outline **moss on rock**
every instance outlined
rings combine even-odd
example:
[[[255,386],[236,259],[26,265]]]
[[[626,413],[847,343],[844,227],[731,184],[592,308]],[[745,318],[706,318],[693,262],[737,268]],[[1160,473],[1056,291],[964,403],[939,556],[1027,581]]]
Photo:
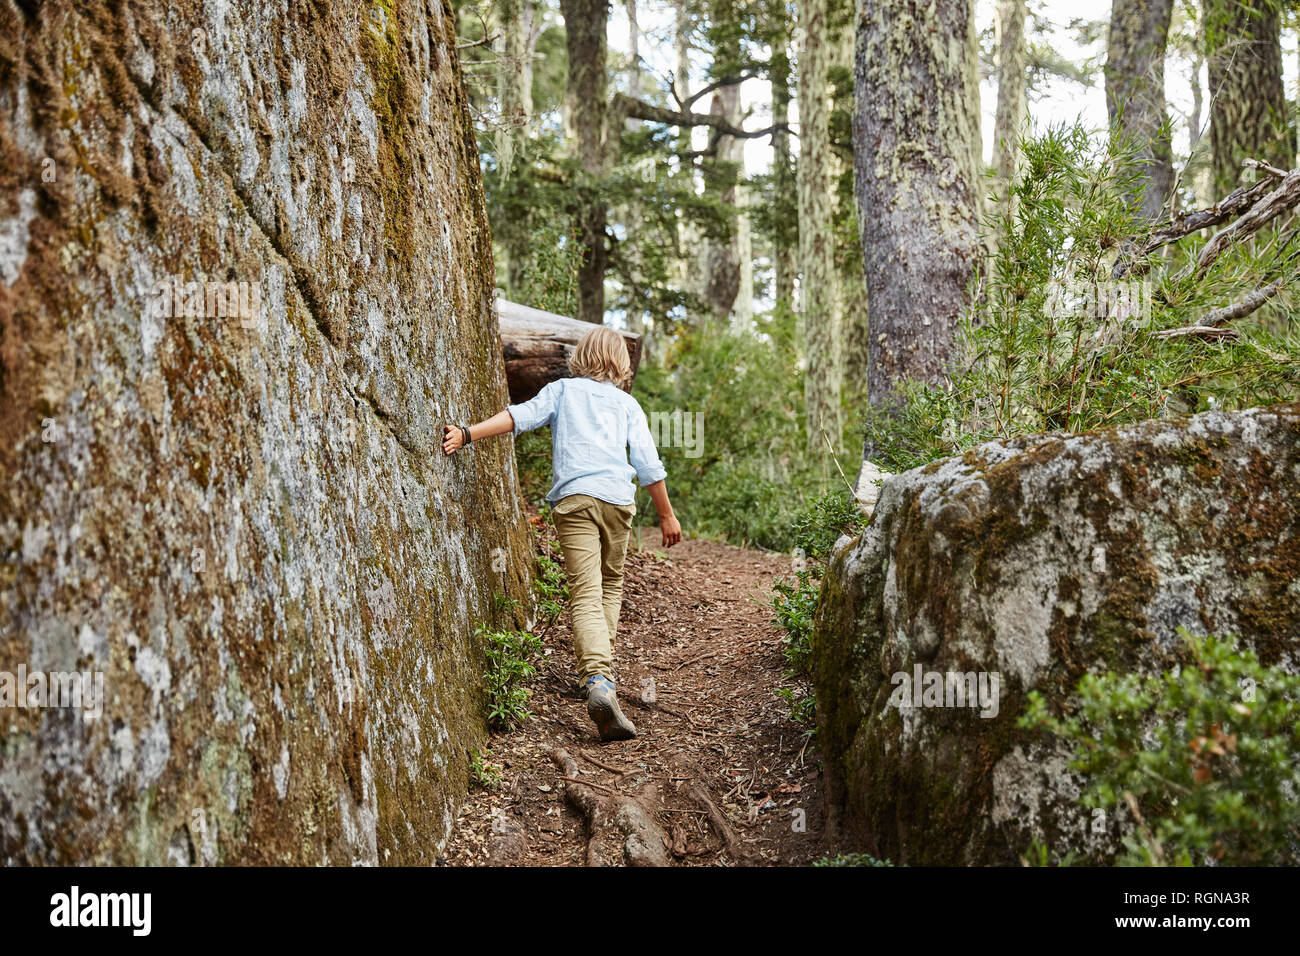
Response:
[[[76,3],[54,0],[0,9],[0,98],[9,112],[0,130],[0,195],[21,197],[0,207],[6,233],[30,238],[5,252],[0,313],[0,669],[102,672],[106,699],[99,720],[56,709],[12,711],[0,731],[0,861],[54,863],[432,863],[445,841],[467,781],[467,754],[486,734],[475,624],[501,615],[494,592],[527,597],[532,556],[509,442],[485,443],[448,460],[439,453],[442,422],[487,417],[507,401],[493,301],[494,279],[483,194],[449,7],[386,0],[358,11],[355,4]],[[158,308],[158,288],[194,282],[255,285],[260,305],[243,322],[202,305],[189,315]]]
[[[819,728],[827,761],[829,816],[842,839],[882,858],[913,864],[1014,863],[1033,838],[1058,848],[1112,846],[1118,833],[1093,834],[1077,798],[1081,788],[1053,744],[1015,726],[1026,692],[1037,688],[1056,708],[1065,708],[1082,673],[1107,670],[1153,672],[1181,659],[1176,630],[1237,635],[1270,665],[1300,667],[1300,404],[1153,422],[1089,435],[1029,438],[986,445],[885,481],[872,524],[856,542],[837,553],[825,577],[812,641]],[[913,674],[918,663],[925,672],[999,674],[998,714],[986,719],[970,708],[893,706],[894,674]]]

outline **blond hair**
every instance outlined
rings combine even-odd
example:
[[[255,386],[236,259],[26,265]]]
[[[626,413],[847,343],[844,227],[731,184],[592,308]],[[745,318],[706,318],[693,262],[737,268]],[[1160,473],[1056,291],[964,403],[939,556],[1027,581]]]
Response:
[[[622,336],[616,331],[604,326],[596,326],[584,335],[568,361],[569,369],[573,377],[585,377],[611,383],[623,389],[631,380],[631,370],[628,352]]]

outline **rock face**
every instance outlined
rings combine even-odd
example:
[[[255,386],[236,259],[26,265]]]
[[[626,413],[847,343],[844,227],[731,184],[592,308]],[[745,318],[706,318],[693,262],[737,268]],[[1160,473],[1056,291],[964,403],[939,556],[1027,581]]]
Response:
[[[1050,846],[1104,849],[1118,833],[1095,833],[1078,799],[1082,781],[1067,768],[1065,753],[1015,725],[1031,688],[1059,706],[1085,671],[1156,671],[1177,662],[1182,646],[1175,629],[1237,636],[1268,664],[1300,668],[1300,404],[1228,414],[1213,413],[1072,437],[1048,436],[988,445],[885,480],[873,522],[859,538],[839,549],[826,575],[813,640],[819,731],[828,766],[830,814],[847,840],[901,864],[1013,864],[1035,836]],[[965,704],[955,691],[938,707],[923,694],[931,673],[972,675]],[[969,690],[998,691],[970,707]]]
[[[82,2],[0,3],[0,703],[7,673],[84,673],[103,682],[102,707],[0,706],[0,861],[24,863],[418,863],[435,859],[466,783],[466,751],[483,740],[482,655],[472,628],[498,614],[494,593],[526,594],[529,549],[509,442],[483,443],[447,460],[440,454],[441,422],[483,418],[506,404],[483,193],[448,5],[403,2]]]

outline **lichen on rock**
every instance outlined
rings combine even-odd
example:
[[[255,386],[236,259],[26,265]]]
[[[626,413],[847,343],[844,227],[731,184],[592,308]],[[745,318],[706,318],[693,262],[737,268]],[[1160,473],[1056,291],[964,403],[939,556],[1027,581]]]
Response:
[[[966,453],[885,480],[873,520],[861,536],[838,550],[825,577],[812,641],[819,728],[828,766],[830,811],[845,839],[901,864],[1013,864],[1034,838],[1055,848],[1106,849],[1119,834],[1093,832],[1063,750],[1016,725],[1028,691],[1037,689],[1054,708],[1063,707],[1084,672],[1153,672],[1178,664],[1184,652],[1177,630],[1236,636],[1267,664],[1300,670],[1300,404],[1139,424],[1096,434],[1044,436],[984,444]],[[998,674],[1000,689],[996,716],[984,717],[972,706],[896,706],[898,674],[912,675],[921,674]]]
[[[474,624],[501,614],[493,593],[526,594],[531,554],[509,442],[487,443],[446,460],[440,455],[441,422],[487,417],[506,403],[483,190],[448,5],[81,2],[0,5],[0,449],[0,668],[102,674],[103,715],[47,707],[0,710],[0,861],[56,863],[430,863],[439,854],[467,780],[467,754],[486,732]]]

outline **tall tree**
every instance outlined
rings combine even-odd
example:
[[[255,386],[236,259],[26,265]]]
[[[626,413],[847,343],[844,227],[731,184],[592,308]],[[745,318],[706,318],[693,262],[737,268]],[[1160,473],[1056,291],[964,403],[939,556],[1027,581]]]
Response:
[[[1282,79],[1280,35],[1280,5],[1278,0],[1204,0],[1204,10],[1210,98],[1210,135],[1214,159],[1216,191],[1221,194],[1237,186],[1243,159],[1256,158],[1289,169],[1295,154]]]
[[[852,401],[865,396],[869,355],[869,321],[865,281],[863,273],[861,239],[854,192],[854,165],[852,130],[855,111],[854,68],[856,41],[856,5],[850,0],[832,0],[831,28],[834,34],[831,75],[833,79],[831,120],[832,174],[834,194],[836,285],[833,305],[839,318],[842,340],[842,398]]]
[[[497,0],[497,16],[501,29],[499,58],[498,85],[502,130],[496,140],[498,174],[501,184],[508,184],[527,136],[532,110],[533,59],[540,31],[541,17],[537,15],[532,0]],[[523,269],[528,257],[526,231],[521,230],[505,230],[501,238],[501,255],[498,270],[513,293],[523,282]]]
[[[1173,186],[1173,167],[1164,96],[1164,69],[1166,48],[1174,0],[1113,0],[1108,38],[1108,55],[1104,71],[1109,122],[1142,161],[1144,173],[1134,185],[1134,201],[1138,203],[1144,218],[1154,220],[1160,218]]]
[[[977,53],[972,0],[932,5],[915,0],[882,0],[862,7],[856,66],[855,174],[871,322],[868,399],[874,407],[888,408],[904,380],[942,383],[951,360],[954,324],[965,306],[979,246],[977,177],[979,132]]]
[[[718,86],[712,93],[709,113],[737,127],[742,121],[740,73],[742,69],[740,39],[734,0],[710,0],[711,32],[714,42],[713,77]],[[740,291],[742,267],[740,256],[738,222],[734,220],[716,234],[707,237],[701,247],[699,269],[701,298],[715,318],[725,319],[730,316]],[[737,173],[743,158],[743,141],[726,133],[719,133],[712,138],[710,154],[704,165],[704,188],[714,194],[724,208],[736,210],[738,199]]]
[[[841,434],[842,329],[835,298],[833,199],[830,130],[830,94],[827,74],[831,64],[831,39],[828,28],[828,0],[801,0],[799,8],[799,66],[798,77],[799,153],[797,175],[799,233],[800,299],[806,368],[805,389],[807,446],[811,454],[824,453],[826,437],[837,448]]]
[[[774,34],[771,40],[770,76],[773,121],[778,127],[773,139],[772,170],[774,201],[783,206],[796,191],[794,160],[788,128],[792,95],[791,84],[792,73],[789,52],[789,20],[782,0],[773,18]],[[772,249],[774,276],[774,302],[779,311],[793,310],[796,273],[797,217],[778,216],[772,225]]]
[[[1026,76],[1028,53],[1025,25],[1026,17],[1025,0],[999,0],[996,25],[997,39],[997,101],[994,131],[993,164],[998,184],[998,196],[1006,197],[1009,185],[1014,181],[1018,163],[1018,142],[1027,114]]]
[[[568,58],[567,135],[583,173],[576,195],[577,220],[582,256],[578,271],[578,319],[595,323],[604,323],[604,279],[608,263],[607,208],[602,182],[609,172],[612,158],[609,144],[607,50],[608,0],[559,0],[565,23]]]

